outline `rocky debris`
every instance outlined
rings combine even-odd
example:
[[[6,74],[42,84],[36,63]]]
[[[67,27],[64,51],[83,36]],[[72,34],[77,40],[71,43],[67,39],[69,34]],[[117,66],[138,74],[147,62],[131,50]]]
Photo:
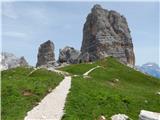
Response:
[[[60,48],[59,58],[58,62],[61,63],[74,64],[78,63],[78,57],[80,53],[81,52],[77,50],[72,47],[66,46],[65,48],[61,49]]]
[[[38,59],[36,66],[36,67],[41,66],[47,67],[50,66],[48,67],[53,66],[54,66],[55,62],[54,46],[54,43],[51,41],[49,40],[41,44],[39,48],[38,53],[37,59]]]
[[[65,67],[71,64],[64,63],[60,63],[57,61],[58,66],[57,64],[56,68],[60,68]]]
[[[124,114],[116,114],[117,115],[113,115],[111,118],[111,120],[129,120],[129,117]]]
[[[121,15],[117,12],[112,10],[110,11],[106,9],[104,9],[99,5],[94,5],[94,6],[91,11],[91,12],[87,17],[83,30],[83,39],[81,49],[81,54],[79,57],[79,62],[87,62],[94,61],[98,59],[102,59],[108,56],[112,56],[116,58],[122,62],[123,63],[133,65],[135,64],[135,58],[133,50],[132,38],[131,37],[129,28],[125,17]]]
[[[160,95],[160,92],[156,92],[156,95]]]
[[[160,120],[160,113],[153,112],[144,110],[141,110],[139,117],[139,120]]]
[[[2,52],[0,56],[0,61],[1,59],[0,64],[1,62],[0,66],[1,64],[0,69],[1,70],[7,70],[8,69],[17,67],[22,66],[27,66],[25,67],[29,66],[27,62],[24,57],[19,58],[14,55],[14,54],[6,52]]]
[[[98,120],[108,120],[102,115],[101,115]]]

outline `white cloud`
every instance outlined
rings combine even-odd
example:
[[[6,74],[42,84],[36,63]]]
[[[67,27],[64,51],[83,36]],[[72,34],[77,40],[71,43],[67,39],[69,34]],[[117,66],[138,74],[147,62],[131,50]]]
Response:
[[[40,7],[36,5],[37,6],[32,7],[34,6],[31,7],[27,6],[24,10],[23,8],[23,14],[25,11],[25,15],[22,16],[26,18],[27,18],[27,19],[32,21],[32,23],[41,24],[47,25],[50,24],[51,21],[50,18],[51,20],[50,16],[47,11],[46,8],[42,7],[44,6]]]
[[[2,35],[9,37],[14,37],[23,38],[27,36],[25,33],[19,32],[9,31],[11,32],[2,32]]]

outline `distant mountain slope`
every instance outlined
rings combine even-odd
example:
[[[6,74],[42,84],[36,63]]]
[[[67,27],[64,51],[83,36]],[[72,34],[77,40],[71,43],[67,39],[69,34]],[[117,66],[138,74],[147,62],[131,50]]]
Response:
[[[146,75],[127,66],[120,63],[115,59],[109,56],[107,59],[97,61],[93,63],[79,64],[64,67],[59,69],[69,72],[74,75],[77,74],[72,79],[72,85],[67,100],[65,108],[65,115],[63,116],[63,120],[98,120],[99,116],[103,115],[109,120],[112,115],[120,113],[125,114],[134,120],[138,120],[139,114],[142,109],[158,112],[160,111],[160,97],[157,93],[160,89],[160,81],[154,77]],[[82,74],[96,66],[102,66],[92,71],[87,77]]]
[[[0,64],[0,70],[4,70],[17,67],[20,66],[28,66],[28,64],[24,57],[19,58],[14,55],[14,54],[6,52],[2,52],[0,55],[0,61],[1,59]]]
[[[159,68],[158,64],[154,63],[147,63],[141,66],[136,66],[137,69],[144,73],[146,73],[155,77],[160,78],[160,66]]]

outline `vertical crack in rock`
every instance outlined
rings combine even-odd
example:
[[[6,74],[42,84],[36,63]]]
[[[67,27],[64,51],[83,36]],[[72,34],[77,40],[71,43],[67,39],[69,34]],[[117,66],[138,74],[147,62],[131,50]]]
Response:
[[[55,62],[54,46],[53,42],[49,40],[44,43],[40,45],[37,58],[38,60],[36,65],[37,67],[40,66],[45,66],[49,67],[50,66],[54,66]]]
[[[87,17],[83,30],[83,39],[81,49],[81,53],[79,57],[79,61],[84,62],[94,61],[98,59],[102,59],[108,56],[112,56],[116,58],[122,62],[123,63],[133,65],[135,64],[135,58],[133,48],[132,38],[131,37],[129,28],[125,17],[121,15],[117,12],[112,10],[111,11],[104,9],[99,5],[94,5],[94,6],[91,11],[91,12]]]

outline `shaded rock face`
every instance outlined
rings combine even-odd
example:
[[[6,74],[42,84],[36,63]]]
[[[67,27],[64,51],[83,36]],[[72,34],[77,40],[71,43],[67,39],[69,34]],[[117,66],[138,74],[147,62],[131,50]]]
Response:
[[[98,59],[102,59],[108,56],[112,56],[116,58],[122,62],[122,63],[134,65],[135,63],[135,56],[134,56],[132,40],[128,26],[127,22],[124,16],[121,15],[115,11],[109,11],[105,9],[104,9],[99,5],[95,5],[92,9],[90,14],[87,17],[83,30],[83,39],[81,49],[81,54],[79,58],[80,60],[84,62],[93,61]]]
[[[80,53],[81,52],[77,50],[72,47],[66,46],[65,48],[61,49],[60,48],[59,58],[58,62],[61,63],[75,64],[78,63],[78,57]]]
[[[37,59],[38,59],[36,66],[36,67],[41,66],[54,66],[55,62],[54,47],[53,41],[52,43],[50,40],[46,41],[45,43],[41,44],[39,48],[38,53]]]
[[[20,67],[21,66],[28,66],[28,64],[25,58],[24,57],[23,55],[19,60]]]
[[[23,66],[27,67],[28,66],[29,66],[27,62],[24,57],[19,58],[14,55],[14,54],[6,52],[2,52],[0,55],[0,61],[1,59],[0,64],[0,70],[6,70],[12,68]]]

